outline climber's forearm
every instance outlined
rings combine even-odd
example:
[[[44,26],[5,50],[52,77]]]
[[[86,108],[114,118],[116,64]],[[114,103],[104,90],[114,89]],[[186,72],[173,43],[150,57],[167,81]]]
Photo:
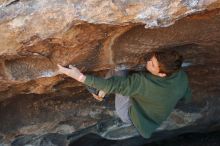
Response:
[[[68,72],[63,73],[70,77],[80,82],[84,83],[84,82],[86,78],[86,76],[82,73],[77,74],[77,75],[73,72],[70,71]]]

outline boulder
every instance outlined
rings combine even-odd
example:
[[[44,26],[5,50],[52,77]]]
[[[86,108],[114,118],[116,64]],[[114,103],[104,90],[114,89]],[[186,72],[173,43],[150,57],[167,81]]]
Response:
[[[111,68],[124,68],[134,71],[144,70],[145,63],[142,59],[144,54],[156,50],[164,50],[174,46],[184,57],[183,69],[188,73],[193,95],[193,103],[186,105],[180,102],[170,116],[159,129],[160,133],[166,130],[180,130],[189,127],[185,132],[215,130],[219,129],[220,97],[220,68],[220,0],[156,0],[152,1],[146,0],[108,0],[104,1],[98,0],[87,1],[69,0],[53,0],[49,1],[35,0],[0,0],[0,118],[0,144],[11,144],[19,136],[30,136],[21,140],[32,139],[32,135],[43,137],[51,132],[63,140],[66,135],[94,126],[101,120],[115,118],[114,107],[114,96],[107,102],[97,102],[85,89],[83,85],[64,75],[57,75],[57,63],[66,66],[72,64],[81,69],[84,73],[102,76]],[[95,133],[107,138],[105,134]],[[118,138],[127,137],[122,134]],[[108,127],[105,132],[109,132]],[[131,133],[130,137],[135,136]]]

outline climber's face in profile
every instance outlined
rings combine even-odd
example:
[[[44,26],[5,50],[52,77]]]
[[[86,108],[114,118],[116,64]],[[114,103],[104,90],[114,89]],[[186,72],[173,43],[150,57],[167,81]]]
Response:
[[[159,63],[155,55],[154,55],[147,61],[146,66],[146,68],[151,74],[162,77],[165,77],[167,75],[164,73],[160,73]]]

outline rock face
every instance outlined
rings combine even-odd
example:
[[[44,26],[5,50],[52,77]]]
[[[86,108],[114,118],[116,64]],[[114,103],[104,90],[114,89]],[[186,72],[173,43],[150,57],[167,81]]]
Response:
[[[99,120],[114,117],[113,97],[109,102],[107,106],[94,100],[85,89],[83,85],[63,75],[56,75],[56,63],[64,65],[74,64],[85,72],[102,76],[108,69],[118,67],[133,70],[142,70],[144,63],[141,58],[144,54],[153,50],[164,49],[170,46],[176,46],[177,51],[181,52],[185,59],[183,66],[189,77],[193,93],[193,103],[189,105],[179,104],[160,130],[169,129],[176,129],[192,125],[204,125],[207,129],[211,125],[219,124],[220,83],[220,57],[220,0],[170,0],[166,1],[158,0],[151,1],[147,0],[111,0],[102,1],[98,0],[85,1],[69,0],[37,1],[15,0],[0,0],[0,118],[0,143],[9,143],[18,136],[25,135],[42,135],[48,133],[57,133],[57,136],[62,138],[62,134],[67,134],[94,124]]]

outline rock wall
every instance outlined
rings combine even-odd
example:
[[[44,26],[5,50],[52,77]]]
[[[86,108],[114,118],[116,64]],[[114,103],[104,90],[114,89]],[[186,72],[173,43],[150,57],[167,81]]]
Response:
[[[85,89],[83,85],[63,75],[56,75],[56,63],[64,65],[74,64],[86,73],[102,76],[108,69],[118,67],[127,68],[131,70],[142,70],[144,63],[141,59],[144,54],[153,50],[164,49],[170,46],[177,46],[177,51],[181,52],[185,59],[183,66],[189,77],[193,93],[193,103],[189,105],[178,104],[176,112],[168,120],[169,127],[162,128],[169,129],[202,124],[208,126],[219,122],[219,116],[220,110],[218,106],[220,93],[220,74],[220,0],[182,0],[154,1],[136,0],[104,1],[94,0],[88,1],[66,0],[41,1],[13,0],[0,0],[0,118],[0,143],[10,143],[16,136],[30,134],[42,135],[51,132],[65,134],[93,125],[99,120],[114,117],[113,97],[107,106],[103,103],[99,103],[92,98]]]

